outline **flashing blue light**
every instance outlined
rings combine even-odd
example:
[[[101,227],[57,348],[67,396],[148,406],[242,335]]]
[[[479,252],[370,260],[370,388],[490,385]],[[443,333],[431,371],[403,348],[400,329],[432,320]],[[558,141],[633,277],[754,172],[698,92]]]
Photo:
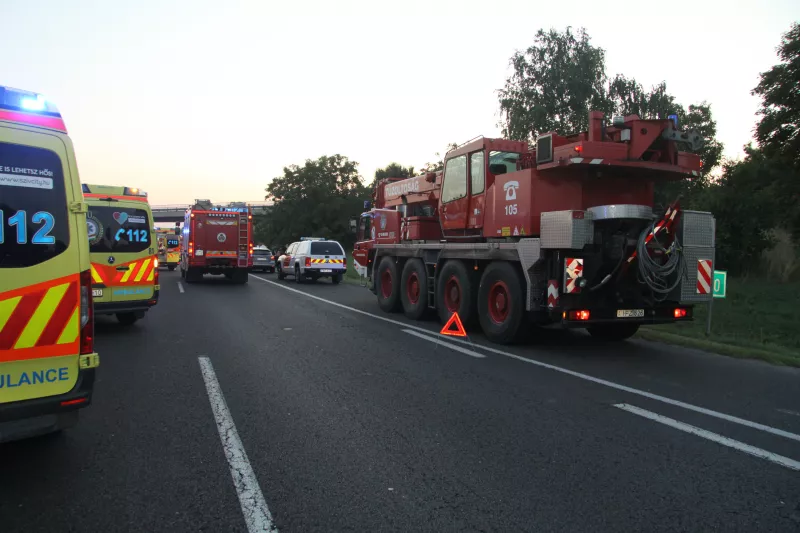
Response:
[[[370,202],[369,200],[365,200],[364,203],[364,210],[369,210],[370,208]]]
[[[36,98],[26,97],[21,98],[20,102],[21,108],[31,111],[44,111],[46,108],[46,102],[44,98],[40,95],[36,95]]]
[[[670,120],[674,123],[676,129],[677,127],[678,129],[678,116],[674,114],[673,115],[669,115],[668,118]]]

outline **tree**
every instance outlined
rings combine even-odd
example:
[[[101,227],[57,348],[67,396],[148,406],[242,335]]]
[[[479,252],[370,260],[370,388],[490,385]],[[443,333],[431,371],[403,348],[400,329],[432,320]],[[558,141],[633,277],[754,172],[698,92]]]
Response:
[[[760,82],[752,92],[763,100],[758,114],[761,118],[755,129],[755,138],[767,157],[780,157],[790,162],[796,169],[800,169],[800,93],[798,87],[800,80],[800,24],[794,23],[789,31],[783,35],[778,51],[781,62],[760,75]]]
[[[504,136],[516,140],[528,140],[537,134],[555,130],[564,133],[588,130],[588,112],[593,109],[610,112],[610,104],[606,94],[605,53],[603,49],[591,45],[589,36],[582,27],[575,35],[568,26],[562,34],[553,29],[547,32],[541,29],[536,34],[534,44],[523,52],[515,52],[510,61],[514,73],[505,81],[505,87],[499,91],[500,106]]]
[[[438,161],[425,163],[420,169],[421,173],[433,172],[437,172],[443,170],[444,166],[444,156],[438,152],[434,154],[437,159],[438,157]],[[448,152],[458,147],[457,143],[449,143],[445,152],[445,156],[447,152]]]
[[[380,180],[391,177],[408,178],[414,176],[414,166],[405,167],[395,162],[393,162],[383,168],[378,168],[375,172],[374,179],[369,188],[374,189],[375,184]]]
[[[774,160],[771,164],[775,166],[784,165],[784,171],[773,174],[780,217],[778,223],[791,231],[795,242],[800,242],[800,88],[800,24],[794,23],[789,31],[783,35],[778,54],[781,62],[761,75],[759,83],[752,93],[761,97],[762,101],[759,113],[760,119],[755,129],[755,137],[765,157]]]
[[[306,160],[303,166],[293,165],[283,168],[283,175],[274,179],[266,189],[268,199],[274,200],[274,205],[259,226],[259,235],[266,235],[261,239],[274,245],[283,245],[297,240],[302,236],[319,236],[348,243],[353,240],[349,228],[349,218],[360,214],[363,208],[363,199],[369,195],[357,171],[358,164],[341,155],[337,154],[332,156],[323,156],[316,160]]]
[[[728,161],[723,163],[722,177],[697,195],[698,208],[712,212],[716,219],[716,242],[717,264],[735,274],[748,273],[759,265],[763,252],[771,247],[773,243],[768,231],[774,228],[780,217],[777,178],[786,172],[786,167],[779,161],[765,157],[763,153],[752,147],[747,147],[744,161]]]

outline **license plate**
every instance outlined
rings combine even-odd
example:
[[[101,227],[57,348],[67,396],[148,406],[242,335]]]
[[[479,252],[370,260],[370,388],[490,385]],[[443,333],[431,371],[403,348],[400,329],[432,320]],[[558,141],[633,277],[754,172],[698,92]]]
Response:
[[[103,295],[103,289],[92,289],[92,296],[95,297],[102,297]]]
[[[617,310],[617,318],[637,318],[644,317],[644,309],[635,309],[631,310]]]
[[[323,273],[332,273],[332,270],[330,269],[321,269],[320,272]]]

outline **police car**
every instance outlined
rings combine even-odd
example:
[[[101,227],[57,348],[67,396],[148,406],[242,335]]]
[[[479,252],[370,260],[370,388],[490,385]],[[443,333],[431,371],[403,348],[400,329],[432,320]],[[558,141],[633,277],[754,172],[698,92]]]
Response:
[[[321,278],[330,278],[333,284],[339,284],[346,270],[346,257],[342,246],[337,242],[314,237],[304,237],[299,241],[292,243],[278,259],[276,265],[279,279],[284,279],[288,276],[293,276],[297,283],[302,283],[305,279],[314,281]]]
[[[87,205],[83,198],[73,146],[59,111],[41,95],[0,86],[0,443],[61,430],[77,423],[79,410],[90,405],[99,358],[93,347],[94,326],[91,268],[86,219]]]

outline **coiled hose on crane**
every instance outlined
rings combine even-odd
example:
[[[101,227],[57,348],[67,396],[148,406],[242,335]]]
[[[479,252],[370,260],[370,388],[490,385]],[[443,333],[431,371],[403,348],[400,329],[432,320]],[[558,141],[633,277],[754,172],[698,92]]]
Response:
[[[656,261],[649,253],[647,239],[648,235],[655,231],[655,221],[640,234],[637,245],[638,278],[639,282],[647,285],[652,290],[655,301],[663,301],[679,284],[682,278],[686,276],[686,266],[682,247],[677,235],[673,235],[673,243],[666,249],[658,240],[656,235],[651,241],[663,252],[667,259],[663,264]],[[670,285],[670,277],[677,272],[675,279]]]

